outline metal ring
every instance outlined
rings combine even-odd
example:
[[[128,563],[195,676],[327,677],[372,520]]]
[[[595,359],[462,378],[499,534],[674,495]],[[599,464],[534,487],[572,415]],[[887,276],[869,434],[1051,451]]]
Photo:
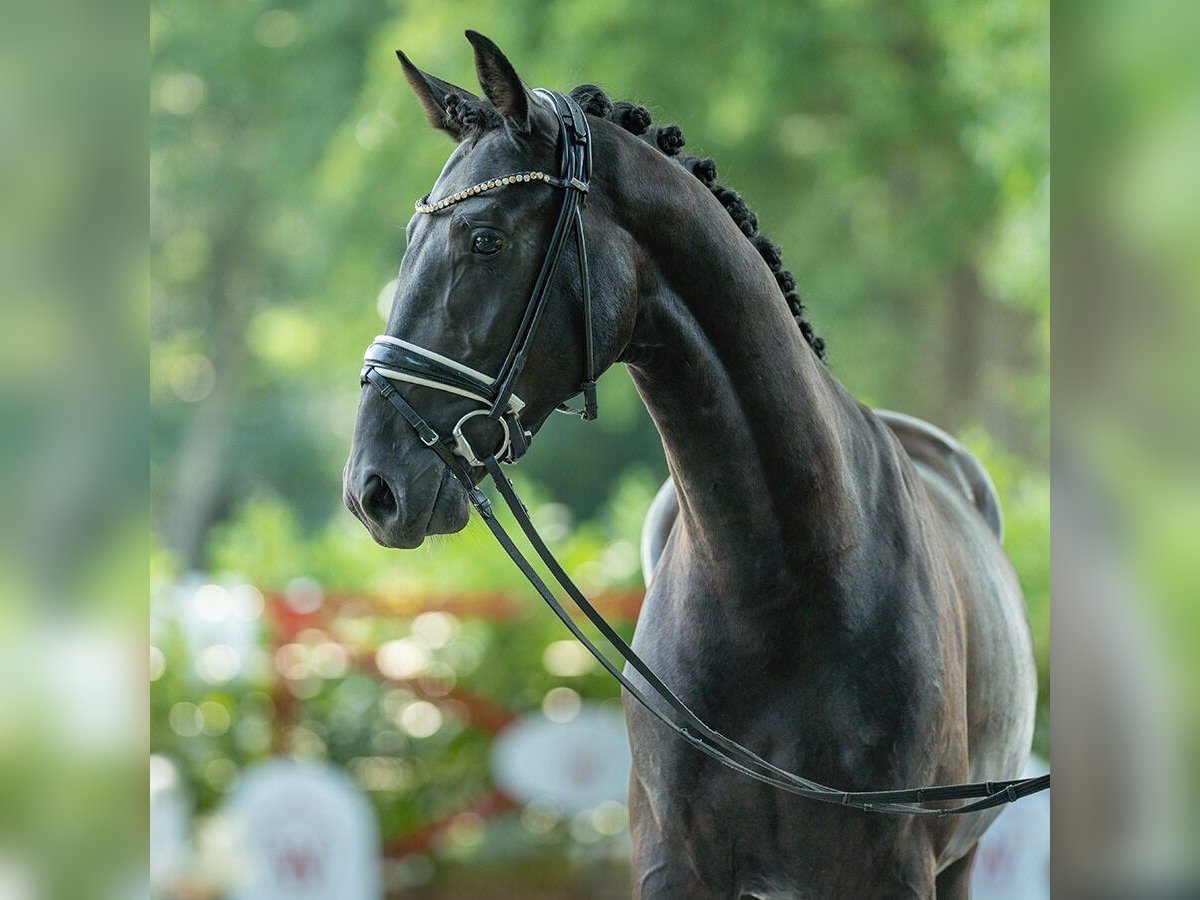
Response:
[[[454,440],[454,452],[473,466],[483,466],[484,464],[476,455],[469,442],[462,432],[462,426],[468,420],[477,416],[489,416],[489,412],[485,410],[474,410],[463,416],[454,427],[452,431],[452,436]],[[500,458],[511,444],[511,436],[508,425],[503,419],[496,420],[503,429],[503,442],[493,455]]]

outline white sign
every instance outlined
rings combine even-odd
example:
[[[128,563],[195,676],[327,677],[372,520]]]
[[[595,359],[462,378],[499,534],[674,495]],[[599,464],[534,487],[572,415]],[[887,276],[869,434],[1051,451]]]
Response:
[[[244,774],[229,802],[227,812],[240,855],[239,879],[230,893],[231,900],[378,900],[382,895],[379,874],[379,843],[374,812],[364,795],[343,773],[325,764],[277,759],[256,766]]]
[[[190,862],[190,830],[191,804],[182,784],[178,769],[171,759],[153,753],[149,758],[149,865],[151,882],[165,895],[174,881],[181,877]],[[6,896],[1,890],[0,896]]]
[[[977,900],[1050,900],[1049,870],[1050,864],[1050,797],[1047,791],[1023,798],[1006,806],[981,839],[972,871],[971,898]],[[1028,763],[1023,777],[1034,777],[1047,771],[1046,764],[1035,758]]]
[[[492,768],[495,781],[509,796],[522,803],[536,801],[550,804],[567,814],[588,810],[607,800],[626,801],[631,759],[624,719],[620,712],[595,704],[584,704],[576,716],[566,722],[554,722],[539,713],[523,716],[503,731],[493,745]]]

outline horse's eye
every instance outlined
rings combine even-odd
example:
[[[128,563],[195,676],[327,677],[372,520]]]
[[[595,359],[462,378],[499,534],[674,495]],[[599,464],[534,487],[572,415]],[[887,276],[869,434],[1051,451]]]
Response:
[[[501,234],[493,230],[484,229],[475,232],[472,237],[472,251],[477,254],[487,256],[495,255],[503,248],[504,238]]]

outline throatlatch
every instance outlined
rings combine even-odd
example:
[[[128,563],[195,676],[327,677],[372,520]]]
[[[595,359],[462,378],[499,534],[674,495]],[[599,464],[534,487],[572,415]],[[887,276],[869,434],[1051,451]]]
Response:
[[[536,93],[549,102],[560,124],[560,177],[538,172],[515,173],[481,183],[432,203],[427,196],[417,203],[417,213],[433,214],[480,193],[517,184],[544,183],[563,189],[564,194],[555,228],[514,340],[495,378],[399,338],[380,336],[369,346],[359,380],[372,384],[415,430],[423,444],[435,452],[466,490],[471,503],[511,559],[558,618],[638,703],[685,741],[723,765],[759,781],[804,798],[876,812],[920,816],[944,816],[988,809],[1049,788],[1050,774],[1033,778],[869,792],[841,792],[782,769],[706,725],[630,647],[578,589],[543,541],[499,463],[513,463],[527,451],[530,436],[518,418],[525,404],[513,393],[542,316],[568,233],[575,231],[581,283],[585,350],[582,409],[559,408],[591,420],[597,416],[590,290],[582,212],[592,169],[590,132],[584,112],[572,98],[539,88]],[[490,476],[519,527],[558,584],[634,672],[630,676],[609,659],[582,630],[501,525],[475,476],[481,468],[480,479]],[[448,438],[439,434],[398,391],[394,382],[421,385],[475,401],[479,407],[460,418]],[[462,433],[463,423],[481,415],[498,422],[504,435],[499,449],[479,455]],[[973,799],[957,807],[927,808],[922,804]]]

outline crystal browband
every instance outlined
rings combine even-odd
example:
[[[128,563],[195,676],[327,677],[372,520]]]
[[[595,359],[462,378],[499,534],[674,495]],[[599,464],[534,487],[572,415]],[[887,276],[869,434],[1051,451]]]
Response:
[[[470,197],[508,185],[514,185],[521,181],[545,181],[549,184],[562,186],[562,179],[553,178],[544,172],[515,172],[510,175],[489,179],[456,192],[433,203],[428,203],[428,194],[416,202],[416,212],[439,212]]]

